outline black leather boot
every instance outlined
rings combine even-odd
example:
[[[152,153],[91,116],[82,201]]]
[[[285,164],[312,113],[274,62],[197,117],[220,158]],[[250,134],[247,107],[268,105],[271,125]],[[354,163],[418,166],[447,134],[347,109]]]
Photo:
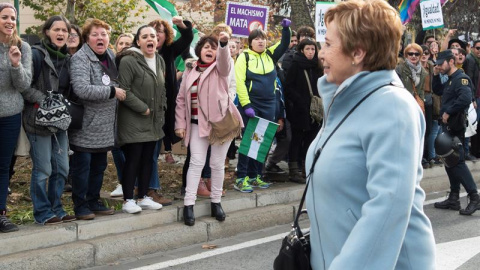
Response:
[[[220,203],[213,203],[212,201],[211,206],[211,217],[215,217],[217,221],[224,221],[226,217],[225,212],[224,212]]]
[[[443,209],[460,210],[461,207],[459,199],[459,192],[450,192],[447,199],[441,202],[436,202],[434,205],[435,208]]]
[[[470,199],[468,204],[466,208],[464,209],[462,209],[458,212],[462,215],[472,215],[476,210],[480,210],[480,197],[478,193],[472,193],[468,195],[469,199]]]
[[[192,226],[195,224],[194,209],[194,205],[189,205],[191,206],[184,206],[183,212],[184,222],[185,225]]]

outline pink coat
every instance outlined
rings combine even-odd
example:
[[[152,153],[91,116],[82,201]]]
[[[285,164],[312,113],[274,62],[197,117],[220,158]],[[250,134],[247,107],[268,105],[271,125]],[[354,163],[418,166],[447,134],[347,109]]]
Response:
[[[206,69],[203,73],[196,70],[195,66],[191,69],[186,70],[176,99],[175,122],[175,130],[182,129],[186,129],[184,143],[188,147],[190,137],[191,127],[191,95],[190,90],[194,82],[200,77],[198,88],[198,94],[199,104],[198,115],[199,137],[208,137],[210,133],[211,127],[208,121],[215,122],[220,121],[225,115],[227,108],[227,103],[230,111],[239,121],[243,128],[243,122],[240,114],[232,100],[228,98],[229,75],[230,71],[233,67],[228,46],[222,47],[218,44],[216,55],[216,61]]]

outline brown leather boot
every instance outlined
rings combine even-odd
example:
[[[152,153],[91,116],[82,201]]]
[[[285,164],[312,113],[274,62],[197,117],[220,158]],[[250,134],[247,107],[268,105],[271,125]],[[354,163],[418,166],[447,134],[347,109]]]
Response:
[[[197,191],[197,196],[200,197],[206,198],[210,198],[210,194],[211,194],[203,178],[201,178],[199,182],[199,183]]]
[[[206,178],[205,180],[204,178],[206,186],[209,192],[210,191],[211,193],[211,178]],[[222,197],[225,197],[226,191],[227,190],[222,190]]]
[[[172,205],[172,200],[166,198],[162,195],[157,193],[155,190],[151,189],[150,188],[147,192],[147,196],[152,198],[152,200],[163,205],[164,206]]]

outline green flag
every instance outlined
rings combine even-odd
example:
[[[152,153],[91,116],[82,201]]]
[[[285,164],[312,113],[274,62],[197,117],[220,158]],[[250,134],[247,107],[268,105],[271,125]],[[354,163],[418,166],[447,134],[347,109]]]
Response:
[[[239,153],[246,155],[260,162],[264,163],[269,150],[278,127],[278,124],[259,117],[249,118],[249,120],[243,136],[239,149]]]
[[[172,19],[173,17],[178,15],[178,13],[175,8],[173,4],[166,0],[145,0],[161,17],[161,18],[166,20],[170,22],[171,25]]]

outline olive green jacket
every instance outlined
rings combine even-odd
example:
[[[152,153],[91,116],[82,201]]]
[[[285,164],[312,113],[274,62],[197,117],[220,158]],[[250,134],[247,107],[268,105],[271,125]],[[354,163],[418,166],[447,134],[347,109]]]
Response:
[[[126,100],[119,102],[117,122],[117,142],[119,146],[130,143],[134,143],[156,141],[164,137],[164,133],[162,129],[165,121],[166,101],[165,74],[165,63],[162,57],[156,52],[156,74],[150,69],[141,51],[137,48],[131,48],[119,54],[117,57],[119,61],[119,81],[120,87],[126,91]],[[148,108],[150,111],[150,115],[144,115]]]
[[[396,68],[396,71],[402,82],[405,88],[413,95],[414,95],[414,88],[413,84],[412,73],[406,61],[405,62],[398,64]],[[422,67],[419,84],[416,88],[418,95],[423,99],[421,100],[425,100],[424,85],[426,76],[428,76],[428,72]]]

